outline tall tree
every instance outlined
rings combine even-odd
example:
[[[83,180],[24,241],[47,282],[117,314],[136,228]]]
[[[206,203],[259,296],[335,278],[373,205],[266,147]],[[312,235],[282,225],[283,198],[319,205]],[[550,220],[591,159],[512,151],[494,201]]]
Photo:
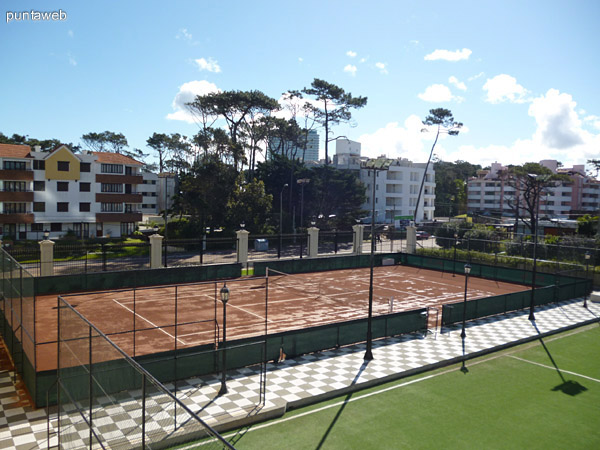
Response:
[[[155,132],[151,137],[147,139],[147,145],[156,152],[159,158],[159,171],[162,172],[169,170],[173,172],[180,172],[181,169],[188,166],[187,159],[190,153],[191,143],[186,139],[188,138],[177,133],[173,133],[169,135]]]
[[[324,127],[325,135],[325,157],[326,165],[329,165],[329,160],[328,143],[334,139],[329,136],[330,130],[332,126],[342,123],[347,123],[351,121],[351,109],[356,109],[364,107],[367,102],[367,97],[354,97],[339,86],[332,84],[320,79],[315,78],[311,84],[311,88],[303,88],[302,93],[312,96],[317,102],[317,106],[310,104],[310,109],[314,114],[315,120]]]
[[[0,132],[0,143],[7,144],[29,145],[33,149],[37,146],[39,146],[42,152],[52,151],[64,143],[57,138],[40,140],[33,138],[31,138],[27,135],[18,135],[16,133],[9,137]],[[65,143],[74,153],[80,150],[80,146],[72,143]]]
[[[434,165],[436,186],[435,190],[436,198],[436,215],[457,215],[466,212],[466,183],[469,178],[475,176],[477,171],[481,169],[481,165],[474,165],[464,161],[458,160],[454,162],[448,162],[436,159],[434,155]]]
[[[436,131],[436,134],[426,165],[419,191],[415,208],[414,215],[415,221],[417,221],[419,205],[428,169],[434,150],[440,135],[443,134],[447,134],[451,136],[455,136],[459,134],[459,131],[463,124],[455,121],[450,110],[442,108],[438,108],[429,110],[429,114],[422,123],[427,127],[421,130],[425,132],[432,130]]]
[[[593,169],[596,172],[594,176],[597,178],[600,171],[600,159],[589,159],[591,160],[587,160],[587,163],[591,165]]]
[[[521,216],[520,211],[522,208],[530,221],[524,221],[521,217],[521,221],[529,228],[532,235],[536,234],[537,221],[540,205],[540,199],[548,192],[550,187],[554,186],[559,181],[568,181],[569,177],[566,175],[553,173],[550,169],[537,163],[526,163],[520,166],[511,166],[509,170],[510,176],[508,183],[515,189],[515,194],[516,198],[510,203],[516,211],[517,222]]]

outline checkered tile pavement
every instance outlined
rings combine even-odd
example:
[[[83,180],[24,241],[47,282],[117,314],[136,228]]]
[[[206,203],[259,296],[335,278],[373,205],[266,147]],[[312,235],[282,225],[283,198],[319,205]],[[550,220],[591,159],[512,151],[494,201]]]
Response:
[[[460,325],[446,328],[426,335],[406,335],[375,341],[373,345],[374,360],[364,362],[365,345],[356,345],[303,356],[276,364],[267,364],[267,380],[266,403],[259,404],[259,389],[260,375],[251,368],[228,371],[228,393],[222,397],[216,396],[220,386],[219,377],[204,377],[192,378],[177,384],[177,397],[213,427],[220,427],[282,414],[286,407],[299,406],[389,380],[395,379],[429,367],[434,367],[466,356],[472,356],[544,334],[600,319],[600,303],[588,302],[588,309],[583,308],[581,299],[537,308],[535,322],[528,321],[528,310],[467,322],[464,351],[460,334]],[[0,449],[28,450],[47,447],[46,414],[44,410],[32,410],[18,405],[11,372],[0,372]],[[106,437],[122,438],[124,445],[135,445],[140,429],[139,392],[132,391],[118,401],[104,404],[95,420]],[[157,415],[145,427],[154,431],[155,440],[173,435],[171,415]],[[76,424],[72,425],[74,444],[83,443],[87,433],[78,434]],[[184,427],[176,433],[198,431]],[[56,444],[54,436],[50,443]],[[158,403],[162,399],[152,398]]]

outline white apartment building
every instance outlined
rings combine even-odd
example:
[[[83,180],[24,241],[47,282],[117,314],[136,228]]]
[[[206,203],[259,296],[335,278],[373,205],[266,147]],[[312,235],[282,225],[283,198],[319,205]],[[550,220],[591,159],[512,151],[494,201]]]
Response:
[[[141,185],[138,185],[138,190],[142,197],[141,211],[143,215],[149,215],[153,216],[157,214],[158,210],[158,199],[157,194],[158,178],[158,174],[151,172],[142,171],[143,181]]]
[[[113,153],[84,151],[76,154],[64,145],[51,152],[32,151],[29,146],[0,144],[0,238],[11,237],[15,239],[41,239],[45,231],[49,231],[51,239],[71,232],[78,237],[99,237],[103,236],[118,237],[130,235],[142,218],[140,207],[143,197],[138,190],[138,186],[143,184],[142,163],[123,155]]]
[[[566,218],[570,215],[589,213],[595,214],[600,208],[600,181],[586,175],[584,165],[576,165],[571,168],[558,167],[557,160],[544,160],[539,163],[555,173],[562,173],[568,175],[570,179],[568,182],[560,182],[555,186],[547,188],[545,195],[540,198],[539,207],[539,212],[542,216]],[[487,213],[504,216],[515,216],[517,193],[511,185],[509,173],[507,168],[498,163],[493,163],[489,170],[480,170],[476,177],[468,181],[467,202],[468,213]]]
[[[435,207],[435,172],[432,163],[428,167],[416,219],[415,214],[416,204],[425,168],[426,163],[415,163],[404,158],[397,158],[391,165],[387,171],[375,171],[375,223],[394,223],[397,217],[410,217],[417,222],[432,221],[434,217]],[[367,202],[362,205],[364,210],[372,211],[372,204],[373,170],[361,169],[360,162],[368,159],[361,156],[361,143],[344,139],[338,139],[336,143],[336,153],[333,160],[335,168],[360,171],[360,179],[366,186]]]

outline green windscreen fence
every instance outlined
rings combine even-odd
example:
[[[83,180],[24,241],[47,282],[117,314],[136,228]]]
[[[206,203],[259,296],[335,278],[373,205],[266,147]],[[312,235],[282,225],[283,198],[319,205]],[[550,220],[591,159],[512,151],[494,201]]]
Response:
[[[35,310],[34,277],[5,251],[0,248],[0,269],[2,273],[1,288],[2,299],[0,303],[0,324],[2,336],[14,362],[15,370],[23,379],[30,393],[35,397],[35,375],[36,359],[35,336]]]

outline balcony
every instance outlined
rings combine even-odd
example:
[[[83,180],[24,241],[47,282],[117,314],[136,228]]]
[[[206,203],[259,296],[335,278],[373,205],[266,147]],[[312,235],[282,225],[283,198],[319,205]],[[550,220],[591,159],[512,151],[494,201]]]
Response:
[[[134,185],[139,184],[143,184],[143,176],[139,175],[130,175],[108,174],[96,174],[96,182],[102,183],[117,184],[130,184]]]
[[[24,170],[0,170],[0,180],[21,181],[33,181],[34,177],[33,171],[29,169]]]
[[[143,194],[132,193],[128,194],[124,193],[97,193],[95,201],[99,203],[143,203]]]
[[[96,222],[103,223],[137,222],[142,221],[142,212],[134,212],[128,213],[118,212],[116,213],[96,213]]]
[[[33,202],[34,197],[34,193],[31,191],[0,191],[0,201],[5,202]]]
[[[16,213],[6,212],[4,213],[0,213],[0,223],[5,224],[23,224],[21,223],[29,224],[34,223],[34,213]]]

